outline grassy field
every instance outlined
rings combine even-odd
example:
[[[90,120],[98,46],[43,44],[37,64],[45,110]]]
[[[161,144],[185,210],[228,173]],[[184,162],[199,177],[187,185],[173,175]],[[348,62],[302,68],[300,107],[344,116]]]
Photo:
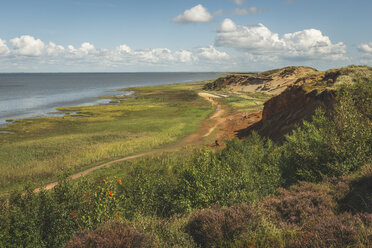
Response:
[[[217,95],[222,97],[217,99],[220,104],[228,107],[229,112],[254,112],[259,111],[263,109],[263,104],[268,100],[274,96],[263,92],[232,92],[228,90],[222,90],[214,91],[212,90],[207,92]]]
[[[206,118],[213,110],[208,102],[197,96],[197,91],[201,89],[203,83],[191,83],[160,86],[142,87],[126,89],[135,92],[134,98],[125,96],[112,98],[111,104],[106,105],[60,108],[59,110],[68,113],[65,117],[46,117],[20,120],[2,129],[12,131],[12,133],[0,133],[0,192],[8,191],[14,188],[18,188],[29,182],[38,184],[56,179],[58,175],[64,172],[73,173],[116,158],[142,152],[172,144],[182,137],[196,129],[202,120]]]
[[[228,105],[231,109],[233,111],[237,111],[241,112],[242,111],[246,112],[259,111],[263,109],[263,106],[264,102],[271,98],[273,96],[263,93],[259,93],[243,92],[245,93],[237,94],[232,94],[226,98],[222,98],[222,102],[224,105]]]

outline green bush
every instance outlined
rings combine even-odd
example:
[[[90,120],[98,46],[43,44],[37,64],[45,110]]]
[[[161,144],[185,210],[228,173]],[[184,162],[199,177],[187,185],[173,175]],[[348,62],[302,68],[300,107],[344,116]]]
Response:
[[[263,139],[255,133],[251,138],[244,142],[234,140],[229,142],[226,149],[221,152],[214,152],[206,150],[198,151],[188,158],[177,161],[160,160],[157,164],[152,161],[147,161],[145,165],[140,164],[133,166],[123,183],[119,188],[119,194],[123,196],[120,205],[125,217],[131,219],[139,215],[155,215],[164,217],[188,212],[194,209],[207,207],[216,204],[224,206],[256,200],[265,195],[272,193],[281,183],[281,177],[278,165],[279,154],[277,147],[270,141]]]
[[[277,165],[278,155],[275,145],[271,142],[263,139],[255,134],[244,142],[233,140],[228,143],[226,149],[219,153],[203,152],[197,155],[191,163],[184,165],[177,175],[178,182],[176,190],[177,206],[188,210],[206,207],[216,204],[223,206],[227,206],[238,203],[250,202],[258,199],[263,196],[273,192],[281,183],[281,178],[279,168]]]
[[[328,116],[321,110],[317,110],[311,122],[304,121],[302,126],[295,130],[291,134],[286,136],[286,141],[282,147],[281,167],[287,186],[298,181],[304,181],[319,182],[325,177],[340,176],[349,174],[357,170],[363,165],[371,161],[372,147],[372,123],[370,117],[371,113],[372,93],[371,83],[362,83],[351,86],[343,86],[339,91],[334,110]]]
[[[282,173],[287,185],[290,185],[298,181],[309,181],[313,182],[317,181],[321,181],[324,176],[338,176],[343,175],[346,171],[339,167],[335,167],[336,159],[336,152],[330,144],[330,140],[335,137],[334,130],[334,124],[328,119],[326,117],[323,111],[318,110],[313,118],[312,122],[304,121],[302,126],[294,130],[292,134],[286,136],[286,141],[281,148],[282,148],[281,164]]]
[[[100,224],[115,218],[115,213],[117,213],[115,190],[115,184],[106,180],[102,182],[91,184],[84,182],[76,184],[62,180],[53,190],[49,191],[42,190],[38,193],[34,193],[33,188],[29,186],[23,193],[19,192],[13,192],[8,199],[4,199],[0,207],[0,247],[60,247],[68,241],[73,233],[80,229],[96,229]]]
[[[75,231],[78,227],[76,223],[69,216],[73,208],[72,203],[76,202],[71,191],[64,192],[67,199],[60,201],[57,194],[43,191],[37,194],[33,193],[30,187],[23,196],[20,192],[16,192],[12,193],[8,203],[4,203],[0,210],[0,214],[2,220],[0,226],[0,232],[3,236],[0,242],[0,247],[59,247],[67,241],[70,237],[71,233]]]

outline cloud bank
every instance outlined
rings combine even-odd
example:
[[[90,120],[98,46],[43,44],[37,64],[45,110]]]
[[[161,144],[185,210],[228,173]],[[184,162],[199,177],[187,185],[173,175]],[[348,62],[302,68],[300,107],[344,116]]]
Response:
[[[199,4],[190,9],[184,11],[184,13],[179,15],[173,19],[173,23],[174,22],[181,24],[184,24],[202,22],[208,22],[212,21],[213,17],[208,11],[207,9],[200,4]]]
[[[370,43],[365,43],[358,46],[358,50],[361,52],[372,55],[372,42],[368,42]],[[0,52],[1,50],[1,41],[0,43]]]
[[[263,68],[280,67],[284,65],[291,65],[328,66],[331,60],[333,64],[342,65],[351,59],[346,57],[346,45],[342,42],[334,43],[318,29],[307,29],[282,35],[273,32],[263,24],[249,25],[237,25],[233,20],[226,18],[219,26],[216,31],[214,45],[203,46],[186,49],[172,50],[168,48],[155,48],[133,49],[125,43],[110,49],[96,47],[90,42],[84,42],[77,46],[69,45],[62,45],[52,42],[46,42],[29,35],[24,35],[7,40],[0,39],[0,71],[124,71],[232,71],[259,70]],[[363,54],[363,58],[369,61],[372,56],[372,42],[361,44],[358,48]]]
[[[212,65],[221,65],[232,58],[225,52],[217,50],[213,45],[208,46],[193,48],[186,50],[179,50],[173,51],[167,48],[142,49],[134,50],[125,44],[120,45],[113,49],[99,49],[89,42],[83,42],[78,48],[71,45],[66,46],[58,45],[52,42],[46,43],[41,40],[28,35],[23,35],[9,40],[10,47],[5,40],[0,39],[0,70],[8,69],[12,66],[28,71],[28,69],[33,68],[38,65],[60,65],[70,67],[82,68],[94,66],[98,68],[118,69],[123,68],[121,71],[125,71],[129,68],[145,68],[162,67],[170,71],[175,69],[180,70],[188,70],[193,66],[199,66],[201,69],[203,64]]]
[[[292,33],[284,34],[282,38],[262,24],[241,26],[236,25],[231,19],[225,19],[220,25],[215,38],[215,45],[219,47],[228,47],[243,51],[252,55],[268,55],[277,56],[284,59],[301,59],[305,60],[318,59],[336,60],[345,59],[346,49],[346,45],[341,42],[334,44],[328,37],[323,35],[321,31],[314,29],[307,29]]]

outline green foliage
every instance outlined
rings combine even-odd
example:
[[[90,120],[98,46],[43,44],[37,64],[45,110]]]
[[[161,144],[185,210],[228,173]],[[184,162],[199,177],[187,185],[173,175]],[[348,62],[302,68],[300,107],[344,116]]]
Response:
[[[127,174],[125,181],[119,188],[120,195],[126,196],[120,201],[124,217],[131,219],[140,215],[147,215],[168,216],[192,211],[193,209],[207,207],[213,204],[227,206],[232,204],[252,201],[271,193],[280,185],[281,179],[279,167],[274,165],[278,159],[278,153],[275,146],[272,142],[263,140],[256,134],[251,139],[244,143],[235,140],[230,142],[225,150],[216,153],[206,150],[202,150],[182,161],[170,161],[166,159],[159,161],[157,165],[151,159],[146,161],[146,166],[141,165],[142,161],[134,165]]]
[[[169,218],[160,218],[153,216],[147,217],[141,216],[131,223],[138,231],[149,234],[156,240],[157,247],[171,248],[175,247],[192,248],[197,246],[192,237],[184,232],[185,226],[188,221],[188,216],[178,216],[180,215]]]
[[[58,204],[59,199],[54,198],[52,194],[42,191],[37,195],[30,190],[28,190],[23,197],[20,193],[13,193],[8,202],[3,205],[0,211],[1,212],[2,220],[0,231],[2,233],[1,246],[6,247],[56,247],[60,246],[69,239],[70,235],[77,227],[73,220],[68,218],[70,208],[67,199],[63,200],[62,205]],[[71,202],[75,202],[72,197]]]
[[[137,165],[128,174],[124,182],[119,188],[119,194],[123,197],[120,203],[123,212],[123,216],[128,219],[132,219],[140,215],[146,215],[150,216],[153,215],[164,216],[168,215],[173,207],[173,193],[174,183],[172,180],[172,176],[166,166],[162,168],[157,167],[153,168],[145,166]]]
[[[242,198],[247,201],[255,200],[265,195],[272,193],[282,182],[280,171],[278,165],[280,157],[280,152],[277,146],[270,140],[260,137],[257,133],[253,133],[251,136],[242,142],[235,140],[229,142],[226,148],[221,152],[220,159],[225,166],[227,165],[232,168],[237,179],[236,181],[241,185],[236,187],[243,189],[241,190],[245,192],[245,197]],[[241,198],[241,194],[237,199]]]
[[[268,94],[256,92],[257,93],[247,92],[242,92],[239,94],[234,94],[227,92],[223,92],[228,96],[221,99],[224,104],[224,105],[228,105],[232,110],[237,111],[242,111],[246,112],[253,111],[258,111],[263,109],[263,106],[264,102],[271,98],[272,96]]]
[[[215,154],[208,152],[204,152],[198,155],[190,165],[183,166],[179,174],[177,190],[179,197],[179,202],[176,206],[182,206],[186,209],[201,208],[216,204],[224,206],[242,202],[247,202],[255,200],[262,196],[272,192],[280,183],[280,176],[278,167],[271,163],[275,159],[273,155],[274,145],[270,142],[266,142],[257,135],[254,135],[244,143],[234,140],[228,143],[226,148],[220,153]]]
[[[0,232],[1,234],[0,247],[60,247],[70,239],[71,235],[79,229],[95,229],[101,224],[117,217],[117,213],[116,182],[110,181],[109,183],[106,179],[102,182],[91,184],[84,182],[77,184],[73,184],[64,180],[50,192],[43,190],[35,194],[30,186],[23,194],[16,192],[12,193],[8,200],[3,202],[0,209]]]
[[[335,157],[335,152],[329,145],[329,140],[334,137],[332,131],[334,130],[332,127],[333,123],[326,118],[323,111],[318,110],[313,118],[313,122],[304,122],[302,127],[300,127],[290,135],[286,136],[286,142],[284,143],[282,148],[283,152],[281,159],[281,166],[283,173],[285,176],[287,185],[292,184],[298,180],[313,181],[320,181],[325,175],[334,176],[339,176],[346,172],[342,170],[342,168],[334,167]]]
[[[312,122],[306,122],[291,134],[286,136],[286,141],[282,147],[282,152],[281,167],[286,180],[287,185],[300,180],[316,182],[320,181],[325,177],[346,175],[357,170],[363,165],[371,161],[372,148],[371,107],[371,102],[372,90],[371,83],[362,83],[350,86],[344,85],[339,91],[334,111],[327,117],[323,111],[318,110],[313,118]]]
[[[81,180],[74,182],[63,180],[53,190],[34,193],[31,186],[22,192],[14,192],[0,201],[0,247],[63,247],[78,230],[82,230],[75,235],[71,245],[83,242],[116,242],[126,241],[151,243],[160,247],[196,247],[195,241],[199,246],[232,247],[252,246],[257,247],[297,247],[303,244],[308,247],[370,246],[371,228],[370,168],[360,177],[349,181],[340,177],[359,171],[362,166],[371,162],[372,147],[371,108],[372,87],[367,82],[340,87],[333,114],[318,110],[310,123],[306,122],[287,137],[283,144],[276,144],[254,133],[243,141],[233,140],[228,142],[224,149],[213,151],[206,149],[193,152],[181,152],[159,157],[154,156],[123,162],[115,172],[120,179]],[[177,101],[180,95],[173,99],[171,95],[154,92],[145,92],[160,101]],[[328,181],[321,184],[303,183],[294,186],[299,181],[322,182],[326,177]],[[122,218],[125,224],[109,224]],[[90,142],[100,142],[96,138],[91,137]],[[342,213],[344,209],[358,214]],[[289,189],[276,188],[293,185]],[[105,239],[107,234],[112,240]]]

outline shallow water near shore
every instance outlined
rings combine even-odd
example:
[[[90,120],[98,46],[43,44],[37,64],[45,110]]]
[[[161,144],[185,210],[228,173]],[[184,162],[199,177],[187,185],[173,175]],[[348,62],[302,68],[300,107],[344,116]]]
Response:
[[[219,75],[215,73],[200,73],[178,72],[176,73],[32,73],[0,74],[0,126],[6,125],[8,120],[12,120],[42,116],[55,116],[60,114],[56,110],[57,107],[67,106],[78,106],[102,104],[109,103],[109,99],[96,98],[102,96],[116,96],[131,93],[116,90],[129,87],[157,85],[188,82],[217,79]]]

